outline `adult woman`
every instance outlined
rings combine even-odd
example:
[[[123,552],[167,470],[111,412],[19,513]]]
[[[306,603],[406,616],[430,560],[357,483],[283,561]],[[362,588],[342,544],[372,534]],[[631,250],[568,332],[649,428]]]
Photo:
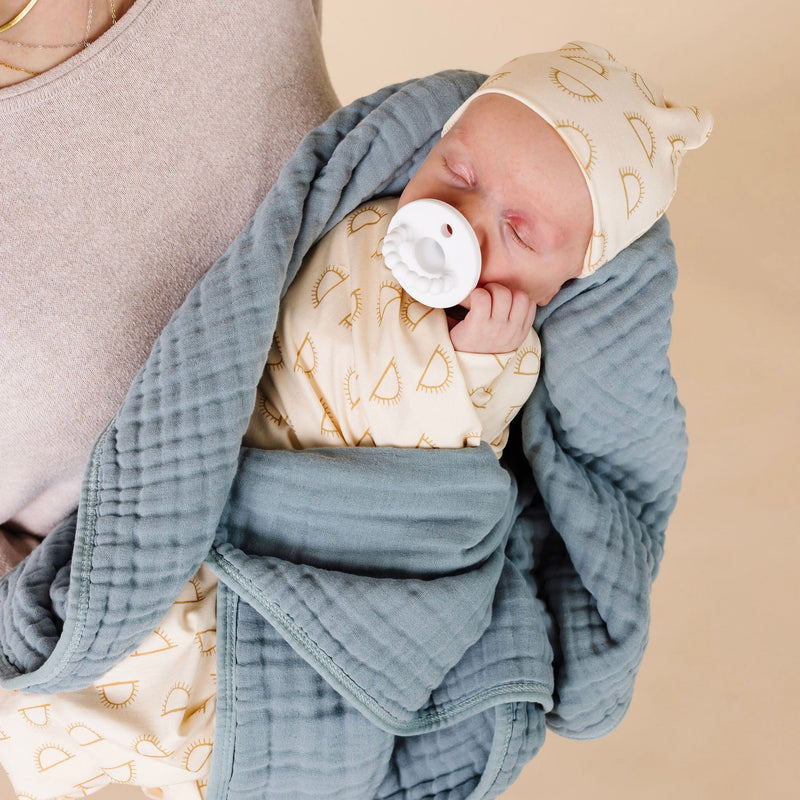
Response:
[[[3,424],[0,428],[0,575],[9,569],[77,503],[84,465],[93,442],[116,409],[162,327],[196,281],[222,253],[254,211],[304,133],[327,116],[337,104],[326,73],[319,35],[319,3],[303,0],[236,0],[229,4],[201,0],[188,4],[167,0],[0,0],[0,145],[4,179],[0,187],[0,253],[2,318],[0,324]]]

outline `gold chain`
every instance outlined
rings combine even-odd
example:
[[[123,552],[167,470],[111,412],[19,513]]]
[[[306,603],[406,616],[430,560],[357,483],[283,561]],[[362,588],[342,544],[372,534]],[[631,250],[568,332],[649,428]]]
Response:
[[[5,32],[19,23],[36,4],[39,0],[30,0],[21,11],[15,16],[0,26],[0,33]]]
[[[12,70],[25,73],[34,76],[41,73],[10,64],[0,60],[0,67],[4,67]]]
[[[4,40],[10,45],[20,47],[41,49],[45,48],[49,49],[72,48],[81,46],[88,47],[92,18],[93,0],[89,0],[86,34],[83,41],[67,44],[55,44],[51,45],[41,44],[34,44]],[[25,8],[12,19],[0,27],[0,32],[6,31],[21,21],[31,8],[36,4],[39,0],[30,0]],[[34,76],[41,74],[40,72],[31,70],[0,60],[0,66],[12,70]],[[115,25],[117,21],[116,9],[114,0],[107,0],[111,17],[111,26]]]

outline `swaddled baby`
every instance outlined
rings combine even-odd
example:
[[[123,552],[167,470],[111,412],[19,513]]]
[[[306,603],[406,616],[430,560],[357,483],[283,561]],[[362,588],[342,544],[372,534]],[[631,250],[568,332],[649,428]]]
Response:
[[[685,150],[701,146],[710,132],[710,116],[698,109],[671,106],[654,86],[594,45],[572,42],[556,52],[523,56],[500,68],[457,112],[399,199],[381,199],[363,205],[325,236],[307,258],[284,301],[245,444],[266,447],[348,445],[461,447],[487,441],[500,455],[510,421],[535,384],[541,353],[532,325],[537,305],[545,305],[568,280],[589,275],[648,229],[668,207],[676,187],[678,165]],[[214,719],[214,577],[204,568],[187,588],[154,634],[126,659],[86,690],[46,697],[18,692],[0,694],[0,758],[18,793],[42,798],[83,796],[113,781],[155,788],[150,796],[173,798],[201,796],[210,765]],[[461,212],[474,231],[483,257],[479,283],[458,309],[431,309],[405,293],[382,260],[381,241],[394,209],[421,198],[437,198]]]
[[[244,443],[265,448],[359,445],[414,447],[461,447],[487,441],[500,456],[511,421],[530,395],[538,375],[541,351],[532,326],[536,307],[545,305],[568,280],[589,275],[644,232],[664,213],[676,190],[678,166],[686,149],[699,147],[710,133],[711,117],[698,109],[673,107],[637,73],[618,64],[605,49],[587,43],[570,43],[557,52],[522,56],[501,67],[446,123],[444,134],[398,199],[385,198],[365,204],[324,237],[307,259],[282,303],[273,349],[258,390],[258,399]],[[443,201],[461,213],[475,232],[482,256],[479,285],[462,303],[461,313],[429,308],[406,293],[382,260],[381,243],[395,210],[423,197]]]

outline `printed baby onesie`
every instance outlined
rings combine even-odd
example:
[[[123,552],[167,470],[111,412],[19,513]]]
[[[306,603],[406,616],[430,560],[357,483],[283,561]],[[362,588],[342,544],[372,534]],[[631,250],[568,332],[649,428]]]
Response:
[[[50,695],[0,691],[0,759],[20,800],[68,800],[85,797],[110,783],[141,786],[148,797],[164,800],[203,800],[209,774],[214,734],[216,694],[216,578],[204,564],[178,597],[157,629],[130,655],[91,686],[83,690]]]
[[[509,424],[531,394],[538,376],[541,352],[538,338],[533,329],[518,350],[501,354],[462,353],[452,349],[445,312],[423,305],[406,294],[382,260],[381,244],[398,199],[385,198],[363,204],[322,238],[307,257],[282,302],[273,343],[257,393],[256,404],[244,442],[247,446],[271,449],[296,449],[326,446],[381,446],[458,448],[488,442],[499,457],[507,440]]]

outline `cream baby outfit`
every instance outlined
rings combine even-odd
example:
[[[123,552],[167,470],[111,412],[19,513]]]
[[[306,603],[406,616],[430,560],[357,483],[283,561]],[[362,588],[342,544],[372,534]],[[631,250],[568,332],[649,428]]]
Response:
[[[20,800],[33,800],[82,798],[111,783],[141,786],[148,797],[170,800],[203,800],[209,773],[214,737],[216,690],[216,578],[204,565],[181,593],[158,628],[135,651],[91,686],[83,690],[42,696],[18,691],[0,693],[0,757]]]
[[[445,313],[419,303],[404,292],[382,260],[381,243],[398,200],[385,198],[362,205],[324,237],[307,258],[281,304],[276,332],[244,443],[253,447],[276,449],[334,446],[378,446],[456,448],[488,442],[499,457],[506,442],[509,424],[529,396],[538,377],[541,353],[538,338],[533,329],[518,350],[502,354],[456,353],[450,341]]]

